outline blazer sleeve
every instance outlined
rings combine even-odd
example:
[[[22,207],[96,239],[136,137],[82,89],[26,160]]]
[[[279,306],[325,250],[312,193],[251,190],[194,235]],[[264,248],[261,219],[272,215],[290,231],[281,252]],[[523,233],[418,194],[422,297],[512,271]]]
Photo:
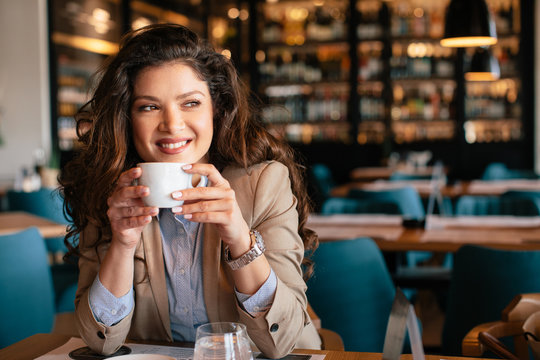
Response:
[[[96,227],[89,224],[80,237],[79,246],[81,254],[79,258],[79,268],[80,272],[75,302],[75,311],[76,325],[80,335],[84,341],[92,350],[101,354],[108,355],[112,354],[118,350],[125,341],[130,329],[133,314],[133,310],[123,319],[119,322],[111,326],[106,326],[95,319],[89,304],[89,291],[91,286],[99,271],[99,266],[108,248],[108,244],[101,246],[97,252],[92,245],[98,239],[98,232]]]
[[[298,214],[296,209],[297,201],[292,192],[288,169],[282,164],[278,162],[268,162],[253,168],[249,178],[249,185],[236,191],[238,202],[244,204],[250,204],[250,194],[252,209],[244,208],[244,217],[250,227],[259,231],[264,239],[266,249],[265,256],[278,278],[276,290],[272,306],[263,316],[253,318],[237,304],[237,309],[240,316],[240,321],[247,326],[249,335],[260,351],[270,358],[280,358],[291,352],[302,335],[305,327],[311,322],[307,310],[306,285],[302,276],[301,262],[304,256],[304,249],[303,242],[298,233]],[[320,338],[312,341],[320,343]]]

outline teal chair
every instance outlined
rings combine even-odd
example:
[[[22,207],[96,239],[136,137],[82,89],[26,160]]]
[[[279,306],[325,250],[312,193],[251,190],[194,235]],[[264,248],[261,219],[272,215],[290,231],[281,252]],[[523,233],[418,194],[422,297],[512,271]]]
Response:
[[[25,211],[48,219],[55,222],[68,225],[70,223],[64,213],[63,207],[64,205],[63,198],[58,189],[44,188],[33,192],[26,192],[10,190],[7,193],[8,210],[13,211]],[[70,289],[78,283],[78,267],[76,263],[52,263],[51,268],[56,297],[57,312],[74,311],[74,292]],[[51,254],[64,253],[68,250],[64,242],[64,237],[45,238],[46,247]]]
[[[507,193],[500,196],[476,196],[466,195],[462,196],[457,200],[455,208],[455,215],[502,215],[525,216],[540,216],[540,198],[524,196],[518,196],[511,193]]]
[[[540,251],[518,251],[502,250],[470,245],[459,248],[454,257],[454,267],[448,293],[447,304],[442,336],[442,350],[444,355],[461,355],[461,342],[464,337],[473,327],[482,323],[500,320],[501,312],[516,295],[524,293],[540,293]]]
[[[0,236],[0,319],[0,348],[4,347],[37,333],[47,333],[52,330],[55,317],[55,308],[53,287],[51,273],[48,263],[47,251],[42,237],[36,228],[30,228],[21,232]]]
[[[382,353],[387,323],[395,293],[395,288],[381,252],[375,243],[370,238],[358,238],[356,239],[322,243],[313,255],[315,267],[314,274],[308,281],[307,297],[309,302],[320,318],[323,327],[337,332],[343,340],[346,351],[378,352]]]
[[[315,163],[310,169],[309,173],[311,182],[312,182],[314,194],[312,194],[312,197],[318,206],[319,208],[324,202],[324,201],[330,197],[330,192],[336,185],[333,175],[329,167],[322,163]]]
[[[57,223],[69,225],[69,221],[64,214],[63,207],[63,198],[57,189],[44,188],[33,192],[27,192],[12,190],[8,190],[7,194],[7,206],[9,211],[25,211],[48,219]],[[64,252],[67,250],[65,246],[63,237],[45,239],[48,250],[53,253],[60,252]]]
[[[397,205],[391,202],[378,202],[369,200],[365,200],[349,198],[339,198],[331,197],[324,202],[320,212],[322,215],[341,214],[364,213],[378,214],[376,213],[385,214],[399,214],[399,209]]]
[[[347,197],[358,199],[371,201],[372,204],[378,203],[391,203],[395,204],[398,210],[398,213],[408,218],[415,219],[425,219],[425,210],[420,197],[416,189],[411,186],[404,186],[406,187],[384,190],[371,190],[351,189]]]
[[[482,175],[481,179],[490,181],[493,180],[498,180],[521,179],[537,179],[538,175],[534,171],[530,170],[520,169],[509,169],[504,163],[498,162],[494,162],[487,165]]]
[[[422,175],[407,173],[396,171],[390,175],[389,180],[392,181],[398,181],[419,180],[428,180],[432,179],[432,175],[430,174],[422,174]]]

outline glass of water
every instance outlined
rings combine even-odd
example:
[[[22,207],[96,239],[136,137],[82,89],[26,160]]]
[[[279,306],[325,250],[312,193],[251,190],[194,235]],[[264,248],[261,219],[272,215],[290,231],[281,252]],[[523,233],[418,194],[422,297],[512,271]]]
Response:
[[[232,322],[218,322],[216,323],[210,323],[202,325],[197,328],[194,355],[194,360],[215,360],[219,359],[230,360],[253,360],[249,338],[247,334],[246,325]]]

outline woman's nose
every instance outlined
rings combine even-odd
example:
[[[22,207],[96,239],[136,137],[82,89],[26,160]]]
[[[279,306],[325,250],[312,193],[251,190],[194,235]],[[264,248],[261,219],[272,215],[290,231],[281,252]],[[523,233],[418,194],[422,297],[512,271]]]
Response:
[[[162,120],[159,126],[159,130],[164,132],[168,132],[172,134],[175,134],[185,129],[186,124],[185,123],[181,111],[177,109],[166,108],[163,112]]]

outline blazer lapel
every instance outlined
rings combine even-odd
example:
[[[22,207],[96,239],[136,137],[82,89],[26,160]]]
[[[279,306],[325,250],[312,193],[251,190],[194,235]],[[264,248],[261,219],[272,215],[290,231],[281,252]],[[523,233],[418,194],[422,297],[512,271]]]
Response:
[[[172,342],[172,334],[170,326],[168,299],[162,251],[162,245],[161,234],[158,221],[154,218],[151,223],[143,229],[143,236],[142,236],[150,285],[163,327]]]

